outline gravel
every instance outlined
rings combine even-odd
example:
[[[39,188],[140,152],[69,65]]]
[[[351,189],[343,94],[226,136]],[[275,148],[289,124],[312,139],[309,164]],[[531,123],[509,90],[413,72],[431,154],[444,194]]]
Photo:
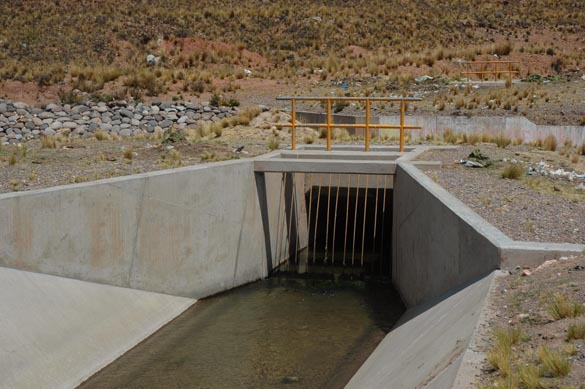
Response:
[[[501,160],[514,158],[525,159],[527,164],[540,162],[543,152],[533,153],[525,146],[508,149],[499,149],[493,145],[483,144],[479,146],[462,146],[454,150],[433,150],[421,155],[420,160],[440,160],[444,165],[438,169],[426,169],[425,172],[447,190],[512,239],[521,241],[560,242],[585,244],[585,190],[578,191],[573,188],[578,183],[552,179],[548,177],[524,177],[519,180],[502,179],[500,174],[505,164]],[[494,166],[489,168],[467,168],[456,162],[465,158],[477,147],[495,161]],[[529,185],[530,180],[544,180],[543,189],[536,189]],[[557,188],[549,193],[545,189],[549,187]],[[550,153],[552,158],[556,153]]]

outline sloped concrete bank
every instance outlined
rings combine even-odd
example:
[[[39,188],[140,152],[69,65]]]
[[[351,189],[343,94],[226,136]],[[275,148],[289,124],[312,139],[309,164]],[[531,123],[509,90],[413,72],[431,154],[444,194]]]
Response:
[[[464,388],[480,364],[468,348],[484,315],[488,293],[498,269],[508,269],[527,265],[534,266],[553,257],[581,254],[585,249],[585,245],[515,242],[491,225],[411,164],[402,162],[397,167],[394,188],[393,241],[393,283],[409,309],[348,384],[348,388],[423,388]]]
[[[98,284],[0,267],[0,388],[74,388],[100,369],[107,365],[193,304],[195,300],[191,299]]]

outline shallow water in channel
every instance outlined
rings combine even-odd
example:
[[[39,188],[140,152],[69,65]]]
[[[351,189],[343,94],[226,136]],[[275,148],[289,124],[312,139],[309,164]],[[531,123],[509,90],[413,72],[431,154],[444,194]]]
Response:
[[[81,388],[340,388],[344,386],[402,314],[404,309],[396,292],[390,287],[372,283],[269,278],[198,302],[177,318],[84,383]]]

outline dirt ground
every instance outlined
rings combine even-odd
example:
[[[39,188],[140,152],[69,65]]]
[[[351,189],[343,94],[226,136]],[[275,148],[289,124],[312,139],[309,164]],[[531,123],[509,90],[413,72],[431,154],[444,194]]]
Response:
[[[518,269],[510,275],[496,278],[496,286],[492,294],[490,310],[494,313],[488,325],[491,330],[486,343],[485,351],[488,355],[496,349],[498,331],[516,330],[516,341],[509,341],[512,345],[510,357],[511,368],[509,373],[504,373],[508,368],[496,368],[486,360],[478,382],[482,382],[481,388],[583,388],[585,381],[585,339],[569,339],[568,327],[572,325],[585,325],[585,316],[581,313],[575,317],[555,318],[552,309],[557,306],[559,300],[585,308],[585,256],[547,262],[533,270]],[[567,376],[555,374],[546,367],[541,358],[542,347],[546,347],[556,353],[570,365]],[[526,383],[531,380],[531,385]]]
[[[421,156],[422,160],[437,160],[443,163],[441,168],[424,170],[429,176],[485,219],[514,240],[548,242],[564,242],[585,244],[585,190],[577,189],[581,183],[585,185],[585,179],[576,178],[572,181],[557,176],[525,175],[530,166],[537,169],[540,162],[547,163],[549,172],[561,168],[581,174],[585,173],[585,156],[576,156],[574,152],[566,156],[556,152],[540,150],[529,145],[509,146],[504,149],[490,143],[483,143],[475,145],[462,145],[452,150],[432,150]],[[487,168],[472,168],[463,166],[459,161],[466,159],[472,151],[477,149],[492,160],[493,165]],[[522,167],[522,175],[517,179],[503,179],[501,173],[513,160]]]
[[[108,178],[231,159],[248,158],[267,153],[272,149],[290,144],[290,136],[287,129],[276,128],[275,123],[284,122],[290,119],[287,115],[273,112],[264,112],[252,120],[249,126],[238,126],[224,129],[219,137],[191,138],[187,135],[185,140],[174,143],[166,142],[160,138],[131,138],[98,141],[94,138],[56,141],[56,148],[44,148],[39,140],[15,145],[4,145],[0,147],[0,193],[38,189],[55,186],[92,181]],[[305,138],[318,140],[316,131],[309,129],[299,129],[298,134],[299,141]],[[236,152],[235,148],[244,146],[242,152]]]

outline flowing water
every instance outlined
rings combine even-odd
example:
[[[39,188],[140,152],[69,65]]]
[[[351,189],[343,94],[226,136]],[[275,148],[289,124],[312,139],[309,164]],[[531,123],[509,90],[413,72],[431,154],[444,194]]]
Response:
[[[84,383],[81,388],[338,388],[344,386],[402,314],[404,309],[396,292],[390,287],[376,282],[305,280],[274,277],[238,288],[198,302],[187,311]]]

